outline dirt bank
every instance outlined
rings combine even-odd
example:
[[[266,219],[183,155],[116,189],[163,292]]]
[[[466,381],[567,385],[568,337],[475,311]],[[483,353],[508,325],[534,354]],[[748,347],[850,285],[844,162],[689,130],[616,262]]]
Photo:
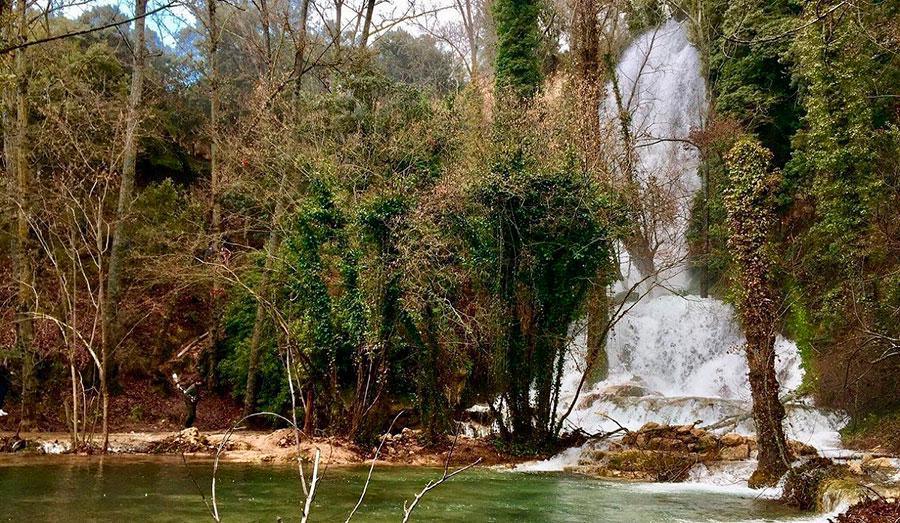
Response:
[[[110,453],[122,455],[181,455],[200,457],[213,457],[227,435],[225,431],[200,432],[194,428],[178,432],[135,432],[110,434]],[[297,455],[297,447],[293,431],[288,428],[272,432],[240,431],[230,434],[220,458],[232,462],[259,463],[292,463]],[[451,446],[451,439],[436,445],[422,445],[418,431],[405,429],[398,434],[387,436],[379,454],[379,462],[402,465],[439,466],[444,464]],[[89,448],[76,453],[71,452],[70,434],[61,432],[21,433],[17,439],[12,432],[0,432],[0,449],[11,454],[24,456],[63,454],[71,456],[95,454],[99,449]],[[346,440],[335,438],[301,438],[300,454],[311,461],[317,449],[321,452],[322,464],[339,465],[351,465],[369,462],[375,454],[376,447],[364,448]],[[480,459],[482,465],[510,465],[526,460],[500,453],[489,440],[460,436],[456,443],[451,460],[452,464],[467,464]]]

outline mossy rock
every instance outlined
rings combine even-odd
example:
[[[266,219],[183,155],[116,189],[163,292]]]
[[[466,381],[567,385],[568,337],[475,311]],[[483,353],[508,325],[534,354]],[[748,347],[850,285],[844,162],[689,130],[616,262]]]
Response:
[[[655,481],[668,482],[678,482],[686,480],[690,468],[698,461],[695,456],[681,452],[652,451],[642,450],[626,450],[618,452],[608,453],[604,459],[606,468],[629,472],[634,472]]]
[[[817,508],[820,504],[821,495],[825,486],[830,482],[847,478],[850,474],[849,469],[846,465],[838,465],[828,458],[813,458],[802,464],[789,470],[786,476],[782,501],[788,505],[796,507],[802,510],[811,510]]]
[[[853,505],[868,498],[871,493],[866,487],[857,480],[850,477],[840,477],[842,478],[825,479],[819,486],[815,509],[820,512],[832,512],[840,506]]]

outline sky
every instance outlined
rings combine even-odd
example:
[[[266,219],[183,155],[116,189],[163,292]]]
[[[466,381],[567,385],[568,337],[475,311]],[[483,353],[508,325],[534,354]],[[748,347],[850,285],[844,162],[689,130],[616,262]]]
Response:
[[[147,28],[155,32],[165,45],[176,50],[182,45],[178,38],[179,32],[185,27],[193,24],[194,19],[190,9],[183,3],[148,17]],[[411,2],[416,2],[414,8],[416,12],[438,10],[435,14],[438,23],[446,23],[459,18],[455,10],[446,8],[452,0],[383,0],[376,6],[374,20],[378,22],[408,12]],[[65,16],[73,18],[97,6],[110,5],[118,6],[123,13],[133,16],[134,10],[134,2],[118,0],[95,0],[86,4],[69,6],[63,9]],[[319,13],[326,17],[333,17],[334,9],[331,0],[312,0],[318,5],[329,3],[317,10],[311,7],[310,14],[317,19],[312,23],[319,22]],[[416,20],[399,23],[396,28],[402,28],[414,34],[420,34],[424,31]],[[150,11],[169,2],[171,0],[150,0],[146,10]],[[344,19],[353,13],[344,7]],[[355,5],[362,0],[345,0]]]

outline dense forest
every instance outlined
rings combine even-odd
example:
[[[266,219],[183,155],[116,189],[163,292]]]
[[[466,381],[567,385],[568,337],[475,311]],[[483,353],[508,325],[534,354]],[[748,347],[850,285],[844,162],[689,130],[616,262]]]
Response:
[[[648,172],[637,156],[647,137],[634,136],[626,86],[620,86],[614,68],[633,37],[673,19],[685,26],[701,60],[707,110],[688,136],[656,136],[698,156],[701,186],[688,205],[686,259],[694,292],[733,303],[744,330],[757,429],[765,484],[776,481],[786,467],[773,345],[778,334],[797,341],[806,371],[802,392],[851,416],[847,435],[897,437],[900,416],[900,3],[888,1],[714,0],[460,0],[435,7],[392,1],[192,0],[126,5],[17,0],[0,4],[3,170],[0,267],[0,362],[5,429],[67,429],[78,446],[91,434],[157,423],[165,408],[147,398],[200,397],[200,421],[221,427],[260,410],[284,415],[308,432],[371,442],[400,413],[432,439],[447,435],[469,406],[488,404],[502,442],[512,453],[553,449],[565,435],[559,391],[573,325],[587,328],[587,384],[607,375],[604,340],[623,309],[649,286],[665,284],[659,228],[680,219],[664,173]],[[623,251],[639,269],[642,284],[614,293]]]

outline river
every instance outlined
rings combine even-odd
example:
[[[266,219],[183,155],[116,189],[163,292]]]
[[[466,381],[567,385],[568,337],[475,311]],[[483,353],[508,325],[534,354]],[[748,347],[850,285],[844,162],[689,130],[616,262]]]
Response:
[[[612,482],[556,473],[522,473],[471,468],[426,495],[411,521],[508,522],[681,522],[792,521],[803,516],[767,499],[756,499],[751,495],[684,489],[674,486],[671,490],[660,485]],[[0,461],[0,517],[5,521],[57,521],[176,522],[212,521],[201,495],[201,490],[208,501],[212,463],[196,460],[186,466],[179,458],[137,458],[133,457],[71,458],[56,456],[51,460]],[[218,479],[219,510],[224,521],[299,521],[302,493],[295,468],[229,463],[221,467]],[[361,522],[401,521],[404,500],[410,500],[430,479],[441,476],[441,469],[384,466],[376,469],[366,497],[354,520]],[[367,471],[365,467],[327,469],[311,512],[310,521],[343,521],[359,495]]]

